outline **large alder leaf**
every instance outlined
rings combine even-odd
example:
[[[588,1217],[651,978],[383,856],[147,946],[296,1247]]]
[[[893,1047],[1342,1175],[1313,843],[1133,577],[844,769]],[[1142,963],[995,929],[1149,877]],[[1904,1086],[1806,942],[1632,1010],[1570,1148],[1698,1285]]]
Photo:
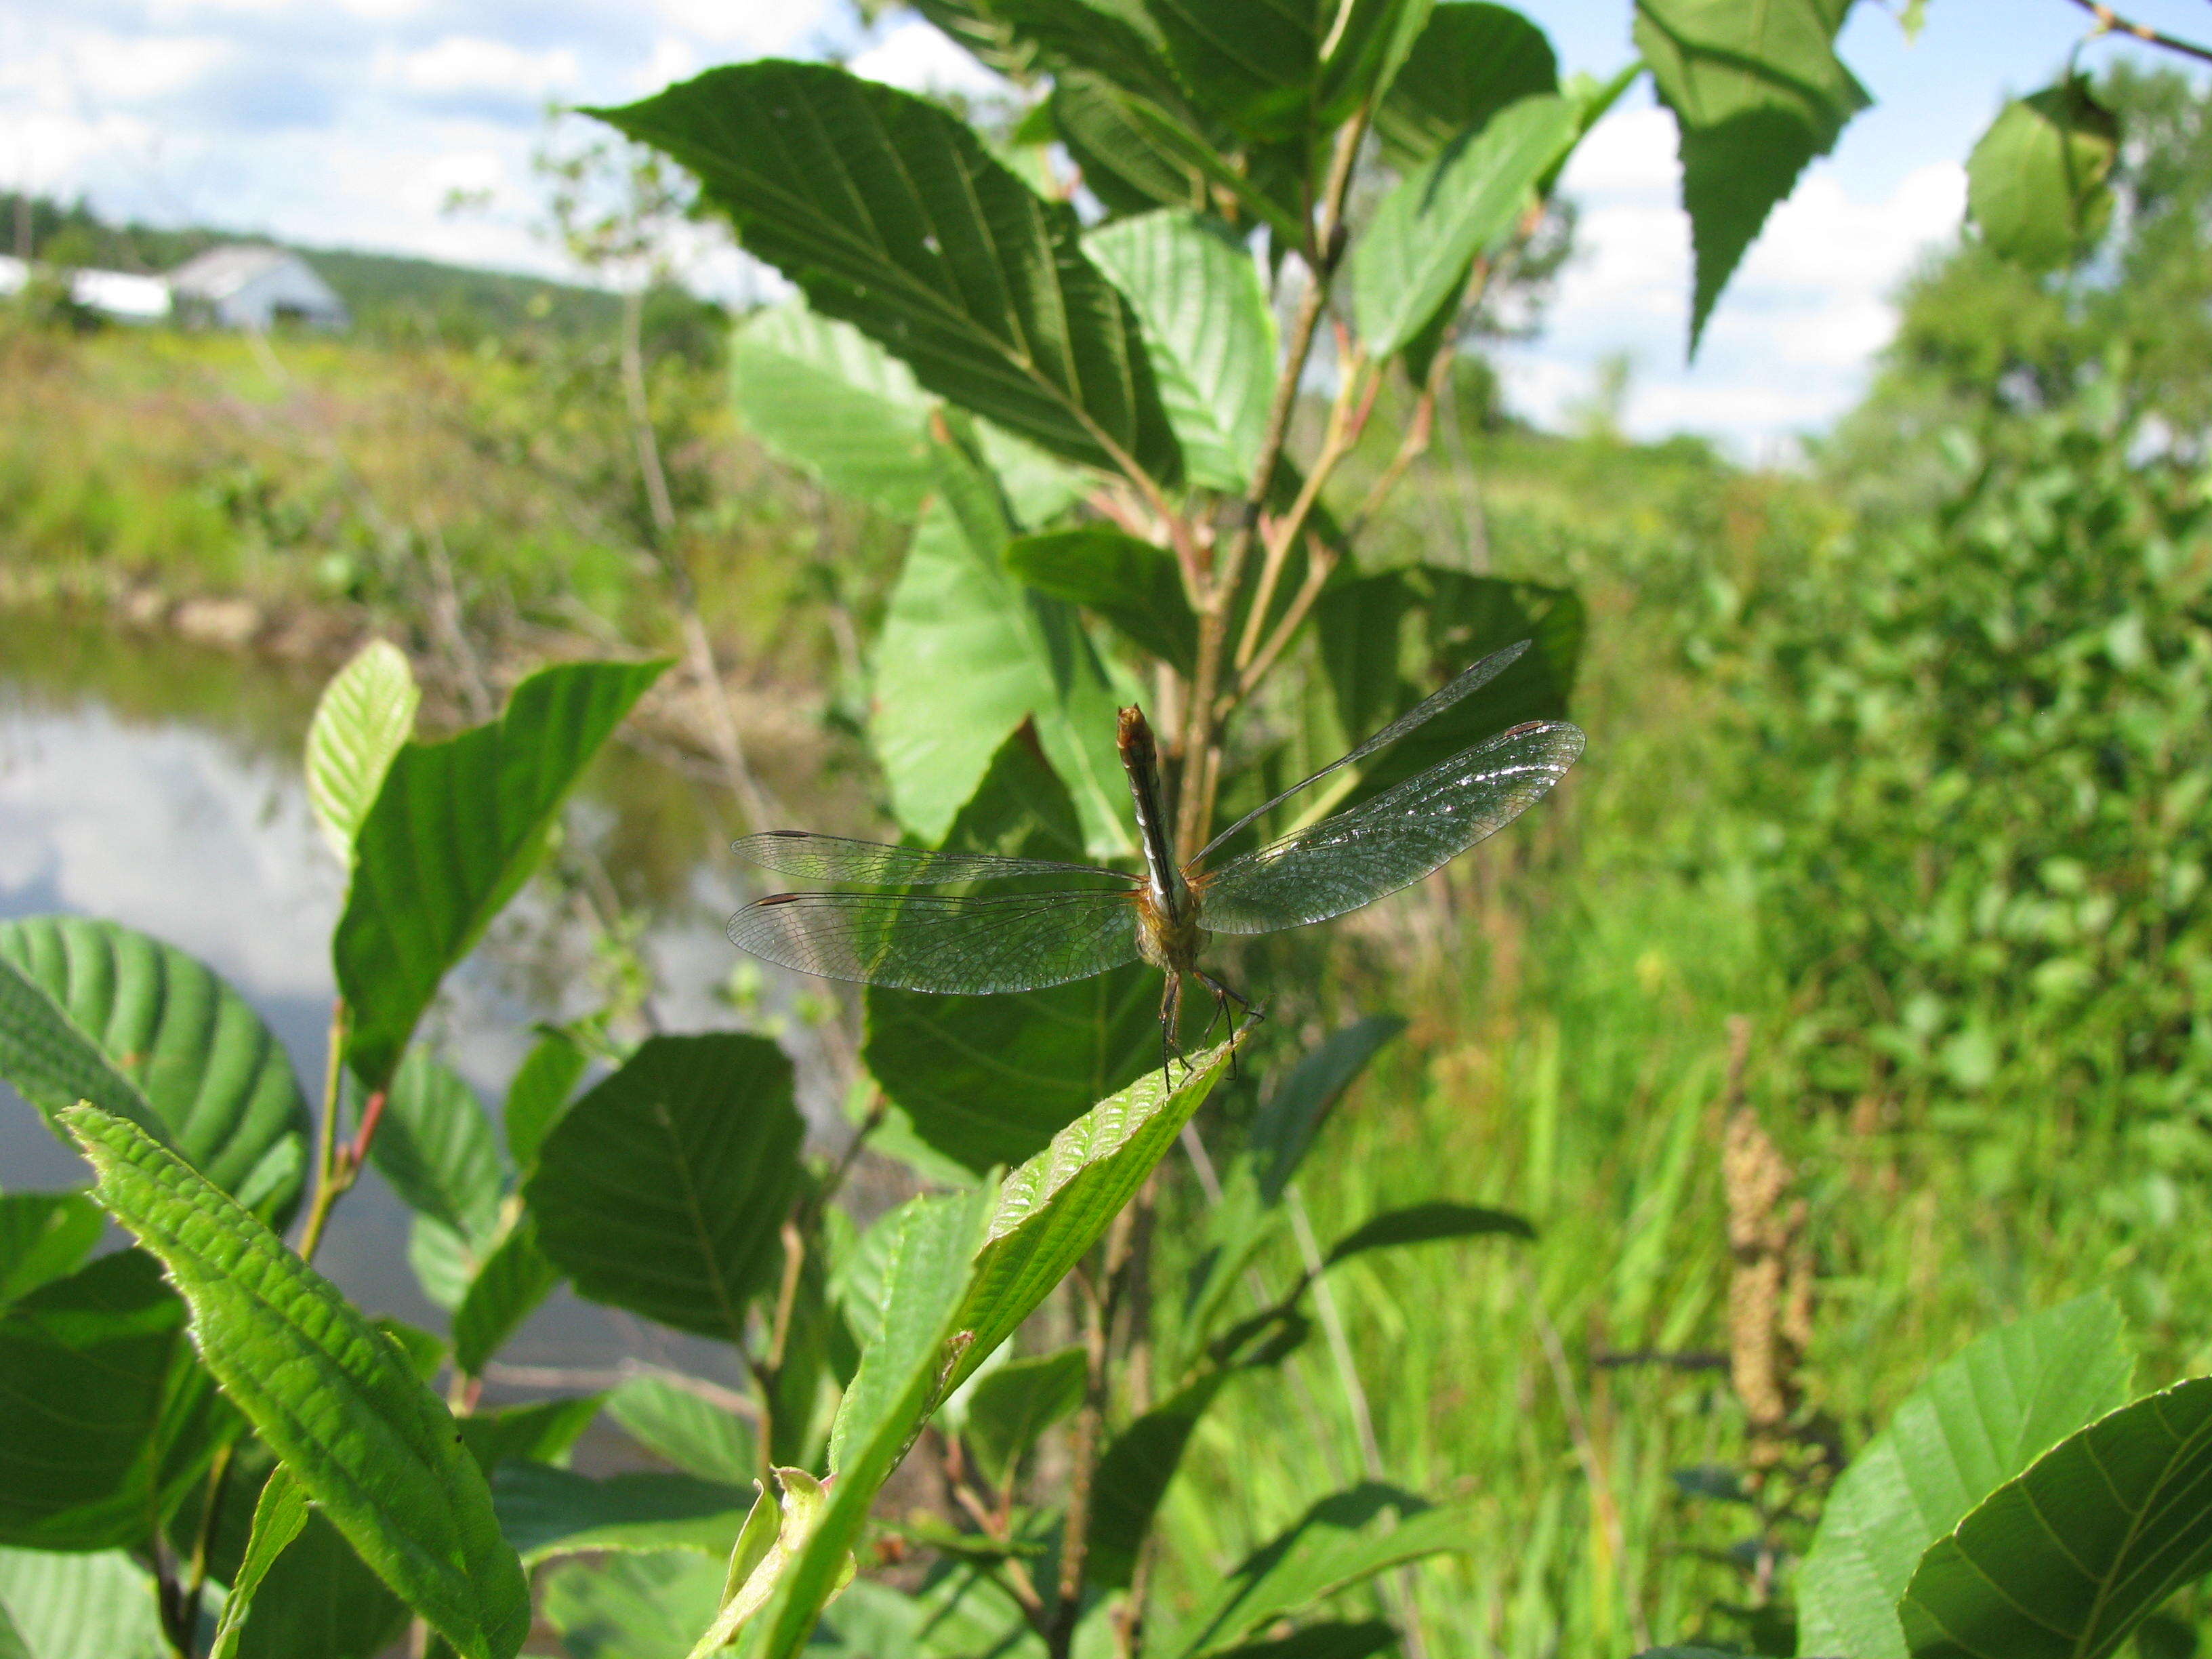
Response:
[[[1151,1071],[1066,1127],[1044,1151],[1007,1176],[1000,1192],[957,1323],[967,1342],[943,1389],[949,1393],[1012,1334],[1100,1237],[1167,1152],[1228,1065],[1233,1042],[1194,1056],[1171,1088],[1161,1071]]]
[[[1444,0],[1434,8],[1376,113],[1375,125],[1386,161],[1405,172],[1429,161],[1462,136],[1476,132],[1499,112],[1522,99],[1559,91],[1557,59],[1544,32],[1516,9],[1485,0]]]
[[[761,1465],[751,1433],[732,1413],[663,1377],[648,1375],[626,1379],[607,1399],[606,1412],[641,1446],[683,1471],[701,1478],[740,1486],[761,1474]]]
[[[2007,105],[1976,145],[1968,163],[1968,212],[1987,246],[1999,255],[2036,271],[2055,270],[2085,252],[2103,231],[2113,203],[2107,182],[2119,148],[2120,129],[2113,113],[2098,103],[2088,83],[2077,76]]]
[[[819,64],[766,60],[716,70],[623,108],[593,112],[631,137],[665,150],[699,176],[708,201],[732,216],[748,250],[790,276],[819,313],[852,323],[911,367],[921,385],[1068,459],[1114,469],[1133,463],[1164,486],[1180,479],[1182,460],[1130,307],[1083,254],[1073,208],[1044,199],[989,155],[966,125],[933,102]]]
[[[863,1058],[911,1130],[932,1148],[975,1173],[1033,1157],[1065,1124],[1159,1060],[1158,972],[1134,963],[1085,980],[1018,994],[940,996],[871,987],[866,993],[867,1036]],[[1085,851],[1073,805],[1026,725],[1002,744],[976,793],[962,809],[942,845],[950,851],[1080,862]],[[1018,891],[1019,884],[991,883],[994,892]]]
[[[345,1057],[366,1091],[383,1089],[445,974],[465,956],[542,860],[560,804],[600,746],[667,665],[658,662],[565,664],[534,673],[516,687],[501,717],[440,744],[410,741],[396,755],[356,838],[354,876],[332,945],[338,988],[351,1013]]]
[[[468,1659],[512,1659],[529,1626],[529,1595],[518,1561],[500,1536],[485,1484],[445,1407],[413,1375],[398,1349],[254,1217],[134,1126],[88,1105],[69,1108],[63,1119],[96,1170],[100,1200],[158,1257],[193,1311],[195,1338],[205,1366],[361,1557]]]
[[[419,1046],[409,1048],[393,1076],[381,1122],[371,1148],[371,1161],[412,1210],[439,1223],[472,1245],[486,1241],[498,1220],[502,1176],[494,1129],[470,1085],[455,1072]]]
[[[141,1250],[110,1254],[21,1299],[0,1322],[0,1543],[33,1548],[92,1550],[142,1545],[150,1521],[167,1516],[201,1481],[229,1413],[217,1401],[185,1338],[185,1304],[162,1280],[158,1262]]]
[[[1275,322],[1256,262],[1249,249],[1220,222],[1183,212],[1163,211],[1123,219],[1089,233],[1085,248],[1136,308],[1168,415],[1180,440],[1190,481],[1223,490],[1243,490],[1255,468],[1273,396],[1278,345]]]
[[[2212,1377],[2196,1377],[2139,1400],[2067,1437],[1981,1503],[1923,1557],[1897,1609],[1912,1659],[2099,1659],[2115,1651],[2172,1592],[2212,1570]]]
[[[285,1049],[246,1000],[198,959],[153,937],[113,922],[79,917],[43,915],[0,924],[0,957],[34,983],[136,1089],[164,1128],[156,1132],[211,1181],[252,1209],[288,1219],[303,1180],[309,1127],[307,1107]],[[87,1091],[76,1096],[137,1121],[136,1115]]]
[[[795,298],[759,311],[733,331],[729,346],[733,403],[747,427],[775,453],[814,474],[827,486],[899,520],[916,517],[933,483],[926,418],[936,400],[915,381],[912,371],[850,325],[822,316]]]
[[[2019,1320],[1978,1338],[1907,1399],[1838,1480],[1797,1578],[1802,1652],[1850,1654],[1853,1659],[1904,1659],[1909,1650],[1895,1610],[1925,1552],[1986,1498],[2057,1442],[2124,1401],[2132,1367],[2117,1310],[2103,1296],[2093,1294]]]
[[[579,1099],[549,1134],[523,1190],[544,1252],[586,1298],[624,1308],[675,1328],[742,1345],[749,1302],[775,1283],[783,1257],[778,1235],[798,1191],[803,1123],[794,1105],[792,1065],[772,1041],[724,1032],[648,1038],[625,1063]]]
[[[454,1310],[453,1322],[453,1361],[463,1375],[475,1376],[544,1300],[559,1280],[560,1272],[538,1245],[534,1223],[526,1215],[519,1219],[484,1259]]]
[[[36,1192],[0,1195],[0,1310],[44,1285],[75,1272],[98,1243],[104,1228],[104,1217],[97,1204],[83,1193]]]
[[[575,1659],[672,1659],[686,1652],[695,1635],[714,1617],[726,1573],[722,1565],[687,1551],[613,1557],[597,1562],[569,1562],[547,1570],[544,1576],[543,1618],[560,1635],[562,1651]]]
[[[171,1651],[161,1637],[152,1574],[121,1550],[94,1553],[0,1549],[0,1619],[11,1626],[27,1659],[166,1659]]]
[[[493,1477],[494,1504],[503,1533],[528,1567],[563,1554],[609,1551],[644,1553],[678,1548],[726,1557],[754,1499],[739,1486],[702,1480],[686,1474],[635,1471],[594,1479],[541,1463],[514,1462],[498,1468]]]
[[[1103,856],[1133,849],[1124,823],[1127,790],[1115,744],[1116,691],[1072,606],[1025,590],[1006,569],[1003,556],[1015,531],[993,481],[960,451],[941,445],[935,451],[939,493],[921,521],[889,605],[875,654],[871,742],[884,769],[894,814],[906,830],[930,844],[941,841],[1011,732],[1031,719],[1045,753],[1075,800],[1088,848]]]
[[[1297,1522],[1236,1568],[1196,1615],[1162,1643],[1159,1651],[1176,1659],[1194,1659],[1232,1647],[1277,1620],[1337,1591],[1395,1566],[1427,1555],[1474,1546],[1473,1519],[1463,1510],[1434,1507],[1385,1485],[1365,1483],[1320,1500]]]
[[[112,1114],[138,1123],[150,1135],[167,1139],[170,1132],[132,1081],[116,1069],[90,1037],[76,1027],[52,998],[6,956],[0,952],[0,1073],[61,1133],[56,1115],[78,1099],[92,1100]]]
[[[1675,116],[1680,137],[1683,206],[1691,217],[1696,269],[1688,344],[1692,354],[1718,295],[1774,205],[1789,195],[1806,164],[1831,150],[1847,122],[1871,100],[1833,49],[1850,0],[1765,0],[1753,6],[1735,0],[1636,0],[1635,43],[1651,70],[1659,97]]]
[[[362,1560],[326,1515],[311,1510],[301,1531],[276,1558],[254,1592],[235,1646],[235,1659],[297,1659],[310,1654],[319,1659],[380,1659],[407,1629],[410,1609]]]
[[[545,1134],[567,1109],[589,1061],[584,1049],[566,1030],[546,1029],[512,1075],[501,1112],[501,1128],[515,1169],[526,1170],[534,1162]]]
[[[883,1322],[840,1407],[831,1436],[830,1503],[819,1513],[810,1537],[786,1565],[762,1613],[754,1659],[793,1659],[807,1644],[827,1601],[847,1576],[874,1499],[947,1389],[947,1367],[957,1349],[957,1314],[997,1193],[988,1182],[971,1192],[913,1200],[897,1217],[887,1270]]]
[[[1307,230],[1295,206],[1278,200],[1256,179],[1231,164],[1171,103],[1164,103],[1098,76],[1073,71],[1056,77],[1048,110],[1054,129],[1082,172],[1085,181],[1112,214],[1136,213],[1162,205],[1194,210],[1208,204],[1209,191],[1223,193],[1267,226],[1283,246],[1302,246]]]
[[[391,762],[411,734],[421,695],[404,653],[387,641],[376,638],[362,647],[325,687],[310,725],[305,756],[308,802],[319,827],[342,863],[350,866],[356,835],[377,794]]]
[[[1575,140],[1578,128],[1577,106],[1565,96],[1542,94],[1522,98],[1490,119],[1479,131],[1447,147],[1389,190],[1352,255],[1358,327],[1366,349],[1377,359],[1390,356],[1413,342],[1439,308],[1454,302],[1473,260],[1497,252],[1510,240],[1536,186]]]
[[[1090,524],[1019,538],[1009,544],[1003,558],[1009,572],[1038,593],[1089,610],[1140,650],[1159,658],[1186,675],[1194,671],[1199,623],[1184,592],[1180,570],[1171,553],[1105,525]]]
[[[1310,0],[1146,0],[1146,9],[1159,30],[1179,80],[1192,101],[1219,115],[1247,138],[1262,141],[1290,137],[1303,131],[1316,90],[1322,43],[1337,9]]]

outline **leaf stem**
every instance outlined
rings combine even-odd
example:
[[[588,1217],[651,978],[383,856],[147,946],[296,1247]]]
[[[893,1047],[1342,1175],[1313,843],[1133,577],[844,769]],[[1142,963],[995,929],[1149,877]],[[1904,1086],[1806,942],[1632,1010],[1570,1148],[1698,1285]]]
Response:
[[[2097,34],[2118,33],[2205,62],[2212,62],[2212,48],[2188,41],[2121,16],[2100,0],[2072,0],[2076,6],[2090,13],[2097,21]]]
[[[1200,615],[1199,651],[1181,744],[1182,773],[1176,837],[1179,855],[1188,859],[1203,842],[1210,817],[1217,724],[1216,709],[1231,605],[1242,578],[1288,433],[1300,386],[1341,248],[1344,203],[1370,111],[1364,101],[1339,131],[1308,257],[1308,281],[1293,319],[1287,356],[1280,369],[1239,524],[1221,562],[1210,573]]]
[[[328,1042],[325,1091],[318,1126],[313,1188],[298,1249],[301,1260],[311,1262],[319,1247],[332,1206],[350,1181],[341,1182],[337,1121],[343,1089],[344,1048],[349,1027],[349,1011],[343,998],[334,999]]]

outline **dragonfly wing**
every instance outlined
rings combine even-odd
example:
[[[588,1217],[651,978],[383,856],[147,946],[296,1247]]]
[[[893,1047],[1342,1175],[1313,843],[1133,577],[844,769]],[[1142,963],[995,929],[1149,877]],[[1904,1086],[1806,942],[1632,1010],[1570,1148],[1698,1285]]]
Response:
[[[1528,650],[1533,641],[1524,640],[1499,649],[1467,668],[1449,682],[1352,750],[1249,811],[1215,836],[1191,860],[1200,861],[1251,822],[1326,776],[1358,761],[1399,739],[1497,678]]]
[[[772,831],[740,837],[731,845],[738,856],[763,868],[804,879],[886,886],[936,885],[1024,876],[1078,872],[1131,879],[1098,866],[981,854],[951,854],[796,831]]]
[[[1583,751],[1583,733],[1570,723],[1544,722],[1517,726],[1399,784],[1371,799],[1240,858],[1198,880],[1201,926],[1213,932],[1256,934],[1322,921],[1358,908],[1421,878],[1508,823],[1552,787]]]
[[[1089,977],[1138,958],[1136,915],[1131,891],[1085,890],[1053,893],[971,896],[819,892],[773,895],[750,904],[731,919],[727,936],[738,947],[784,966],[829,978],[939,994],[978,994],[1030,990]]]

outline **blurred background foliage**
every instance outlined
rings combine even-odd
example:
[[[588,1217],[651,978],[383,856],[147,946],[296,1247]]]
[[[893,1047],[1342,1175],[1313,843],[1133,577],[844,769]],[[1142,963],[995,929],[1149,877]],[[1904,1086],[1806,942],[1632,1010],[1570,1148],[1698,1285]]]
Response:
[[[1365,539],[1371,567],[1422,561],[1580,588],[1589,617],[1574,712],[1593,744],[1558,802],[1401,901],[1331,932],[1256,942],[1246,973],[1271,991],[1271,1030],[1305,1044],[1360,1013],[1390,1008],[1408,1020],[1332,1122],[1298,1198],[1321,1237],[1435,1188],[1528,1213],[1541,1231],[1531,1249],[1392,1251],[1341,1268],[1320,1313],[1331,1340],[1238,1385],[1207,1418],[1168,1506],[1162,1592],[1172,1601],[1373,1462],[1424,1492],[1470,1496],[1494,1548],[1428,1565],[1409,1581],[1431,1656],[1619,1654],[1687,1631],[1753,1644],[1787,1640],[1788,1595],[1770,1569],[1814,1511],[1745,1503],[1746,1417],[1729,1389],[1720,1125],[1733,1098],[1750,1101],[1799,1175],[1817,1290],[1801,1419],[1855,1446],[1940,1358],[2006,1315],[2104,1285],[2143,1337],[2145,1387],[2210,1364],[2212,989],[2206,808],[2212,788],[2212,501],[2203,439],[2212,410],[2212,105],[2183,77],[2118,68],[2098,85],[2126,127],[2111,232],[2073,267],[2031,276],[1966,241],[1932,260],[1903,295],[1902,325],[1865,400],[1793,471],[1747,471],[1694,440],[1638,444],[1618,432],[1619,375],[1595,388],[1578,431],[1544,434],[1513,416],[1478,349],[1456,366],[1439,436]],[[522,291],[510,308],[396,305],[345,341],[68,331],[19,315],[0,338],[0,548],[12,601],[118,602],[143,586],[350,608],[447,648],[424,618],[447,605],[461,634],[523,650],[557,634],[653,645],[673,635],[622,409],[614,307]],[[651,405],[703,616],[742,684],[793,693],[832,732],[863,706],[855,639],[871,632],[908,532],[774,462],[730,416],[720,319],[672,287],[644,305]],[[1193,1265],[1196,1188],[1167,1194],[1160,1293]],[[1343,480],[1347,501],[1389,458],[1388,408]],[[2194,1602],[2155,1628],[2164,1654],[2197,1651]],[[1279,1284],[1300,1260],[1285,1237],[1256,1266]]]

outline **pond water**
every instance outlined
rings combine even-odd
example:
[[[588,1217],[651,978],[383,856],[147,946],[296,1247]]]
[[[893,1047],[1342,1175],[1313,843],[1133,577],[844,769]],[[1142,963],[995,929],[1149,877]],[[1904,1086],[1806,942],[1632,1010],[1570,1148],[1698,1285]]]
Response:
[[[343,896],[342,872],[313,823],[298,761],[320,677],[159,639],[0,612],[0,918],[62,912],[106,917],[162,938],[209,963],[260,1011],[308,1086],[324,1075],[333,983],[328,943]],[[654,1017],[671,1031],[750,1025],[779,1030],[799,1064],[801,1103],[818,1132],[834,1137],[840,1121],[830,1073],[801,1024],[777,1016],[790,982],[747,975],[744,1014],[728,994],[737,956],[722,936],[723,920],[747,895],[746,877],[725,851],[730,832],[709,791],[638,755],[611,746],[569,809],[570,833],[595,851],[625,905],[645,920],[638,951],[651,972]],[[449,984],[422,1031],[494,1109],[538,1019],[574,1018],[603,1000],[594,971],[600,936],[574,896],[543,879],[528,890]],[[733,1352],[578,1300],[562,1289],[528,1324],[502,1355],[513,1365],[592,1370],[632,1357],[734,1381]],[[441,1330],[447,1317],[424,1298],[406,1264],[407,1212],[374,1170],[338,1207],[317,1264],[365,1308]],[[83,1185],[86,1169],[25,1103],[0,1084],[0,1190]]]

